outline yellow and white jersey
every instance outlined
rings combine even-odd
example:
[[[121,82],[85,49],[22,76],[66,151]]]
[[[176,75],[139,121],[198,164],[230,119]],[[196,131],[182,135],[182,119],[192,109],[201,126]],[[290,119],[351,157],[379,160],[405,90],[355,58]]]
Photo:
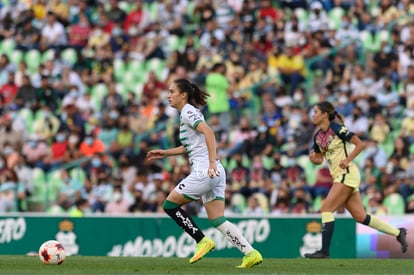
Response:
[[[341,169],[339,165],[340,161],[348,157],[352,144],[349,142],[352,137],[354,133],[350,131],[344,126],[337,123],[331,122],[328,130],[324,131],[320,130],[315,134],[314,139],[314,144],[313,148],[316,153],[321,153],[327,161],[329,166],[330,172],[333,178],[336,178],[344,174],[350,173],[351,168],[353,170],[357,168],[355,164],[351,162],[347,169]]]

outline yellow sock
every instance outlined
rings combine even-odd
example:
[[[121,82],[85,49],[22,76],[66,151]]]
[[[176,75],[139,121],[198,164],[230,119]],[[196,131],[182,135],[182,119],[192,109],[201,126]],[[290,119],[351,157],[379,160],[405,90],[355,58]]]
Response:
[[[369,226],[382,232],[390,235],[397,236],[399,235],[400,230],[393,226],[389,224],[384,222],[376,217],[372,215],[370,215],[370,221],[368,225]]]
[[[322,219],[322,223],[334,222],[333,221],[335,220],[334,216],[332,212],[323,212],[321,213]]]

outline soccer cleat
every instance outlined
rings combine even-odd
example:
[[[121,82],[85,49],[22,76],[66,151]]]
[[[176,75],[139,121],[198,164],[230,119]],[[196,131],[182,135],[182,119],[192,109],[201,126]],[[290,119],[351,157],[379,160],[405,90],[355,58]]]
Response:
[[[329,254],[326,253],[319,250],[312,253],[305,253],[305,255],[303,255],[307,258],[314,259],[329,259]]]
[[[250,268],[263,262],[263,258],[261,254],[256,250],[254,249],[248,253],[243,257],[241,265],[235,267],[238,268]]]
[[[399,228],[400,232],[396,239],[401,245],[401,249],[404,254],[407,250],[408,245],[406,240],[407,230],[404,228]]]
[[[189,260],[190,265],[191,264],[194,263],[198,261],[209,252],[213,250],[215,247],[215,243],[209,238],[205,236],[196,246],[196,250],[193,257]]]

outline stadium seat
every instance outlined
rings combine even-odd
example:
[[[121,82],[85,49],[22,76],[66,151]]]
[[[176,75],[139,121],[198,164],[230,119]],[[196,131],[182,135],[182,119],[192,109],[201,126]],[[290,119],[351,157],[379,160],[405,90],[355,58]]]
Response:
[[[55,59],[55,55],[56,53],[54,49],[49,49],[43,53],[42,56],[42,63],[46,62],[46,61]]]
[[[328,15],[331,26],[333,26],[335,30],[337,30],[341,27],[342,21],[342,17],[344,16],[345,12],[343,8],[341,7],[335,7],[329,11]]]
[[[360,38],[362,45],[363,49],[369,52],[375,52],[379,50],[379,46],[376,42],[371,32],[367,31],[361,31],[360,34]]]
[[[231,200],[231,204],[233,207],[233,212],[238,213],[243,213],[246,207],[247,202],[246,201],[245,197],[242,194],[238,193],[234,193],[232,196]]]
[[[296,8],[294,11],[294,13],[298,19],[299,23],[300,21],[301,23],[306,25],[308,21],[308,14],[307,10],[306,10],[303,8]]]
[[[15,41],[13,39],[9,38],[8,39],[4,39],[4,40],[0,42],[0,51],[2,54],[6,54],[8,57],[14,51],[15,47]]]
[[[33,131],[33,113],[31,109],[27,108],[23,108],[18,111],[19,118],[20,117],[24,121],[27,128],[27,134],[31,134]]]
[[[113,63],[114,75],[117,81],[123,80],[122,79],[126,70],[126,65],[124,60],[122,59],[116,58]]]
[[[398,193],[393,193],[389,195],[388,195],[384,198],[383,205],[387,208],[388,212],[388,214],[393,215],[405,214],[405,203],[403,197]]]
[[[101,108],[103,98],[108,94],[108,87],[103,83],[98,83],[93,86],[91,90],[91,99],[94,104],[94,107],[97,109],[95,110],[100,110]]]
[[[140,73],[145,71],[145,61],[134,60],[130,60],[126,65],[127,71],[135,72],[136,73]]]
[[[139,100],[141,97],[142,96],[144,83],[136,83],[132,89],[131,89],[135,94],[137,100]]]
[[[269,213],[269,201],[267,197],[262,193],[254,193],[253,195],[258,201],[258,202],[264,213]]]
[[[36,72],[37,71],[39,66],[42,62],[42,57],[41,52],[35,49],[33,49],[26,52],[24,59],[27,65],[29,71],[34,72]]]
[[[78,59],[78,56],[76,50],[72,48],[67,48],[61,52],[61,57],[64,63],[68,64],[72,66],[75,65]]]
[[[45,209],[46,191],[47,193],[46,186],[46,178],[45,174],[43,170],[39,168],[34,168],[32,171],[32,175],[33,179],[32,184],[32,190],[31,194],[27,199],[29,211],[31,209],[35,209],[39,211],[44,211]]]
[[[54,204],[57,201],[59,193],[63,184],[63,181],[61,175],[62,171],[59,169],[57,169],[47,173],[47,195],[48,205]]]
[[[167,69],[166,66],[165,61],[159,58],[152,58],[146,62],[146,71],[153,71],[161,81],[166,80],[162,77],[164,77],[165,70]]]
[[[122,96],[124,101],[128,100],[127,99],[128,94],[129,90],[127,86],[122,82],[119,82],[115,84],[115,88],[117,92],[118,93]]]
[[[23,59],[24,55],[22,51],[21,50],[17,50],[15,49],[9,54],[9,58],[11,63],[17,66]]]
[[[119,1],[118,3],[118,7],[124,11],[128,14],[134,9],[134,5],[128,1]]]
[[[170,53],[176,51],[176,50],[181,51],[182,49],[181,41],[179,37],[176,35],[169,35],[166,40],[167,48],[168,52]]]
[[[86,178],[86,174],[84,170],[83,169],[79,167],[74,167],[76,168],[71,169],[69,173],[70,178],[73,179],[78,180],[78,181],[83,183],[84,182]]]

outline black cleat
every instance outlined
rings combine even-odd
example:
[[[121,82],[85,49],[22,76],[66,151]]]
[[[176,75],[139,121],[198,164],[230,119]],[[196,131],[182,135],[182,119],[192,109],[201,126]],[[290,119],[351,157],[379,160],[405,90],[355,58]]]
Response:
[[[407,230],[404,228],[399,228],[400,232],[396,239],[401,245],[401,249],[404,254],[407,250],[408,245],[406,240]]]
[[[319,250],[312,253],[306,253],[304,254],[305,258],[316,259],[329,259],[329,254],[326,253]]]

